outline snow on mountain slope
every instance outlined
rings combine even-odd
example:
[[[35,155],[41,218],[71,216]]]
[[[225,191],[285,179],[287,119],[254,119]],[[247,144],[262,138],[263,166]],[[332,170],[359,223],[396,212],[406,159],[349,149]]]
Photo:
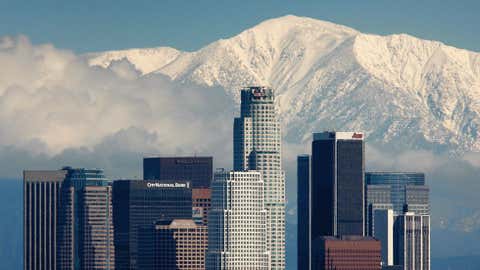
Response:
[[[380,36],[361,33],[353,29],[331,23],[304,17],[287,16],[268,20],[229,39],[217,41],[195,52],[181,52],[159,48],[157,53],[141,50],[100,53],[90,59],[90,64],[106,66],[112,61],[125,57],[145,74],[163,74],[178,82],[191,82],[207,87],[223,87],[233,98],[237,98],[241,87],[249,85],[270,85],[276,90],[279,111],[283,121],[285,138],[291,141],[308,140],[312,131],[328,129],[345,130],[349,129],[364,130],[371,142],[453,152],[480,151],[480,54],[447,46],[439,42],[423,40],[407,35]],[[139,54],[151,54],[151,57],[138,57]]]
[[[164,66],[176,59],[176,58],[183,53],[171,47],[157,47],[159,48],[136,49],[132,49],[117,51],[111,51],[99,53],[95,53],[87,54],[86,56],[89,60],[89,64],[106,68],[110,65],[111,62],[121,60],[125,58],[130,62],[143,74],[147,74]]]

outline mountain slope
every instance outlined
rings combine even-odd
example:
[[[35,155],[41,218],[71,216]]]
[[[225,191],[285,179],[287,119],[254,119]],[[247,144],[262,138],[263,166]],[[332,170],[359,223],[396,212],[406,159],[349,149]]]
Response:
[[[98,53],[90,58],[91,65],[107,66],[112,61],[126,57],[144,74],[163,74],[178,82],[187,82],[209,87],[221,87],[238,101],[238,90],[243,86],[255,84],[270,85],[276,90],[279,111],[282,118],[286,141],[297,141],[309,138],[312,131],[331,129],[343,130],[352,129],[366,131],[370,141],[378,143],[453,152],[480,151],[479,129],[480,125],[480,54],[447,46],[439,42],[422,40],[408,35],[379,36],[361,33],[353,29],[331,23],[303,17],[287,16],[266,21],[231,38],[217,41],[195,52],[180,52],[158,47],[154,53],[147,50]],[[142,53],[149,55],[140,59],[137,55]]]

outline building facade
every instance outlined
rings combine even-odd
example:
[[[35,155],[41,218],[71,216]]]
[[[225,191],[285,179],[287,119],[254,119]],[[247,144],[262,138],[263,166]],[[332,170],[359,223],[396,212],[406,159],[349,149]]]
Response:
[[[383,195],[371,196],[367,196],[367,205],[373,203],[382,204],[380,203],[392,204],[394,215],[400,215],[404,213],[408,204],[412,210],[416,210],[417,214],[429,215],[429,196],[428,198],[429,188],[425,184],[425,174],[417,172],[367,172],[365,175],[365,181],[367,193],[369,188],[378,188],[378,186],[383,186],[383,188],[387,189]],[[379,198],[378,196],[383,196],[383,198]]]
[[[213,168],[213,157],[200,157],[192,156],[190,157],[152,157],[144,158],[143,163],[143,169],[144,179],[148,180],[183,181],[190,181],[192,188],[209,188],[212,180]]]
[[[58,228],[57,223],[61,189],[64,180],[67,172],[63,170],[55,171],[23,171],[23,216],[23,228],[23,242],[23,264],[25,270],[33,270],[50,269],[55,270],[60,269],[57,264],[57,234]]]
[[[395,237],[394,241],[395,249],[395,265],[402,265],[404,270],[430,270],[431,265],[430,256],[430,216],[426,215],[418,215],[412,212],[408,212],[396,218],[395,225]]]
[[[139,241],[140,231],[145,230],[150,234],[154,225],[159,221],[171,221],[175,219],[192,219],[192,194],[189,182],[176,181],[134,180],[119,180],[114,182],[113,187],[113,215],[115,242],[115,253],[116,257],[115,264],[116,269],[139,269],[138,262],[139,250],[147,248],[140,246],[143,245],[152,246],[152,241]]]
[[[322,236],[357,235],[364,236],[364,148],[363,133],[357,132],[323,132],[321,133],[314,133],[312,145],[311,174],[311,228],[312,239]]]
[[[310,159],[309,155],[302,155],[297,157],[297,225],[297,269],[311,270],[310,254],[311,252],[310,211],[311,207],[310,202]]]
[[[104,176],[103,170],[66,167],[62,169],[67,172],[61,191],[61,204],[58,221],[58,250],[57,254],[59,269],[114,269],[115,260],[112,209],[112,202],[111,183]]]
[[[419,268],[421,264],[410,261],[413,257],[421,259],[423,265],[423,258],[429,258],[425,260],[429,268],[430,247],[429,249],[429,217],[430,213],[429,194],[429,188],[425,183],[425,177],[424,173],[414,172],[367,172],[365,176],[366,180],[365,193],[366,191],[366,208],[367,215],[366,230],[370,236],[379,237],[378,233],[383,234],[386,232],[393,234],[393,258],[394,264],[389,257],[388,265],[400,265],[406,269],[430,269],[428,268]],[[416,228],[417,233],[424,229],[428,236],[421,236],[428,242],[428,248],[420,251],[421,248],[412,248],[409,239],[415,235],[413,228]],[[393,222],[383,222],[386,214],[389,210],[392,214]],[[382,246],[382,255],[390,251],[391,246]],[[424,224],[416,226],[414,222],[424,222]],[[413,250],[418,253],[416,255],[411,253]],[[416,240],[421,241],[419,237],[416,235]],[[427,244],[422,242],[422,247],[426,246]],[[421,219],[425,216],[422,221],[417,221]],[[425,222],[428,220],[428,227]]]
[[[394,265],[394,231],[393,233],[394,225],[394,218],[392,209],[379,209],[374,212],[374,218],[372,236],[377,239],[381,242],[381,259],[382,266],[390,266]]]
[[[316,239],[313,244],[314,248],[312,252],[312,259],[313,269],[320,270],[381,270],[381,246],[380,241],[370,237],[354,236],[344,236],[340,237],[324,236]]]
[[[216,173],[212,186],[212,208],[210,211],[208,223],[208,242],[207,269],[214,270],[227,269],[232,270],[265,269],[270,269],[269,253],[267,249],[266,222],[266,216],[268,212],[265,207],[263,194],[264,184],[261,173],[254,171],[246,171],[242,172],[220,172]]]
[[[139,264],[141,270],[153,270],[157,269],[168,270],[204,270],[208,239],[207,227],[204,225],[198,225],[193,220],[187,219],[175,219],[171,221],[160,221],[155,224],[152,234],[148,235],[149,239],[140,239],[143,241],[152,241],[152,245],[145,249],[140,251],[140,259]],[[150,252],[153,256],[149,256]]]
[[[285,269],[285,175],[282,169],[281,154],[281,142],[280,125],[276,114],[274,101],[275,101],[274,93],[272,89],[265,87],[249,87],[241,90],[241,108],[240,117],[234,119],[234,171],[255,170],[261,172],[265,184],[264,189],[265,208],[267,209],[267,247],[271,254],[271,269]]]

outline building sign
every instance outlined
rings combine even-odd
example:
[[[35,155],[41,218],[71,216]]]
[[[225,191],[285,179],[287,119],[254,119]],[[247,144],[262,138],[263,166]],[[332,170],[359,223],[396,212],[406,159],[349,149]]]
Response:
[[[177,183],[179,182],[171,183],[151,182],[147,182],[147,187],[150,188],[188,188],[190,187],[189,182],[183,183]]]

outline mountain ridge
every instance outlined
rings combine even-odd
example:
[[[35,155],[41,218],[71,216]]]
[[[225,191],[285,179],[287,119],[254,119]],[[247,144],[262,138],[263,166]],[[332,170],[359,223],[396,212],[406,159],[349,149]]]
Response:
[[[400,143],[415,149],[429,149],[453,152],[480,151],[479,133],[480,123],[480,54],[449,46],[437,41],[424,40],[405,34],[397,34],[385,36],[365,34],[351,28],[310,18],[289,15],[267,20],[230,38],[218,40],[194,52],[183,52],[172,49],[157,49],[153,56],[142,59],[129,51],[122,51],[99,53],[89,59],[90,64],[106,67],[113,61],[125,57],[144,74],[162,74],[177,82],[190,82],[206,87],[221,87],[238,102],[238,90],[247,85],[269,85],[276,90],[278,107],[287,141],[307,140],[312,132],[319,129],[363,129],[373,142],[394,145]]]

